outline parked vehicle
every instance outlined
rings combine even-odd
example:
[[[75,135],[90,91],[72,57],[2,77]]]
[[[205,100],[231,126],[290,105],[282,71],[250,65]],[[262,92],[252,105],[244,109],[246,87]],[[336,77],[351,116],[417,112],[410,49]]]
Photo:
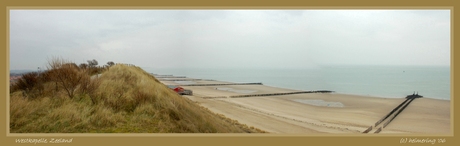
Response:
[[[173,85],[167,85],[169,88],[173,90],[177,93],[181,95],[193,95],[193,94],[192,90],[188,90],[183,88],[179,86]]]

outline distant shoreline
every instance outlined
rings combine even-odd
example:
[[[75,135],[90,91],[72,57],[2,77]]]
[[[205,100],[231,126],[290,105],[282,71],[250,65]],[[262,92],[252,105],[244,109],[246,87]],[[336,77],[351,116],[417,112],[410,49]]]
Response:
[[[414,92],[417,92],[427,98],[446,100],[451,100],[451,93],[450,68],[446,67],[437,68],[423,67],[403,67],[399,66],[393,67],[370,67],[341,66],[339,67],[322,67],[314,69],[307,68],[301,69],[260,69],[256,68],[252,69],[236,69],[228,68],[219,70],[215,69],[185,68],[163,69],[145,69],[148,71],[160,74],[166,74],[184,76],[205,79],[213,79],[221,81],[238,82],[261,82],[265,85],[282,88],[301,90],[331,90],[337,93],[370,96],[389,98],[402,98]]]

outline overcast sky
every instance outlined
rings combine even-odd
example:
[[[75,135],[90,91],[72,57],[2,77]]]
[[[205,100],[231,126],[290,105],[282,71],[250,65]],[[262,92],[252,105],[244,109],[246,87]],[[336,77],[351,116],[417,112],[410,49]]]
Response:
[[[172,67],[208,68],[237,67],[247,67],[306,68],[314,66],[333,65],[450,65],[450,10],[10,10],[10,69],[37,69],[37,67],[45,67],[48,59],[56,55],[79,64],[95,58],[100,65],[112,60],[116,63],[128,63],[143,67],[163,68]]]

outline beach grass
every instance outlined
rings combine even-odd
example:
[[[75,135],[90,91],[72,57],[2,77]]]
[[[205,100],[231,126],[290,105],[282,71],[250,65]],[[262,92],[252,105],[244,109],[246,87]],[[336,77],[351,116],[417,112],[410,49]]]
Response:
[[[102,72],[100,76],[90,78],[86,75],[69,89],[73,91],[67,91],[63,85],[71,85],[67,84],[60,85],[56,83],[59,81],[49,80],[40,83],[41,90],[31,98],[25,90],[17,89],[10,93],[10,132],[13,133],[256,133],[264,131],[241,124],[220,114],[216,114],[205,108],[183,97],[171,90],[161,83],[151,75],[138,67],[120,64],[117,64]],[[80,73],[77,68],[72,68],[73,71]],[[81,75],[75,73],[72,75]]]

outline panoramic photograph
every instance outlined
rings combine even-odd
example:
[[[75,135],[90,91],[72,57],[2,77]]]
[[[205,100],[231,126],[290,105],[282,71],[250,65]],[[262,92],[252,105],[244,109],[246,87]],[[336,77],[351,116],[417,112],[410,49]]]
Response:
[[[9,97],[7,101],[9,114],[7,121],[10,133],[246,133],[319,135],[324,134],[382,134],[453,134],[451,64],[451,9],[379,9],[373,10],[335,9],[213,10],[168,10],[76,9],[72,10],[56,9],[9,9]]]

